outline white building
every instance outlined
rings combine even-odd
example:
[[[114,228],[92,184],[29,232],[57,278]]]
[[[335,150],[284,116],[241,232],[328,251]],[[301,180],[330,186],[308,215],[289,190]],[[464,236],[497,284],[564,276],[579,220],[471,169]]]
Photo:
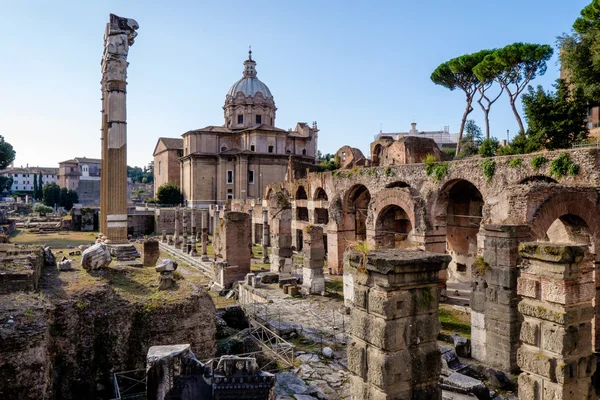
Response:
[[[12,167],[5,170],[0,171],[0,175],[13,178],[13,183],[11,188],[11,192],[29,192],[34,190],[34,176],[38,177],[41,171],[43,186],[47,183],[56,183],[58,180],[58,168],[44,167],[30,167],[26,167],[16,168]]]
[[[451,134],[449,130],[449,126],[445,126],[443,130],[435,131],[418,131],[416,127],[417,124],[413,122],[411,125],[411,130],[407,132],[397,132],[385,133],[381,131],[375,136],[375,140],[377,140],[384,136],[388,137],[392,137],[394,140],[398,140],[403,137],[413,136],[418,137],[433,139],[435,141],[439,148],[441,148],[445,145],[456,145],[458,136],[458,134]]]

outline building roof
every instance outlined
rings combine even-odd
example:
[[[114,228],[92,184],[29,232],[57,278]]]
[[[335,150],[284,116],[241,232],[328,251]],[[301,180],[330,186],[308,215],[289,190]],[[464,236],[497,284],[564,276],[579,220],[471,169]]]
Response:
[[[226,96],[235,97],[238,92],[242,92],[244,96],[254,96],[260,92],[266,98],[273,98],[272,94],[266,84],[265,84],[256,77],[256,72],[255,67],[256,63],[252,58],[252,52],[249,50],[249,58],[244,63],[243,77],[232,85]]]
[[[175,150],[179,150],[183,149],[183,139],[179,138],[172,138],[163,137],[159,138],[159,141],[162,141],[166,148],[166,149],[170,150],[174,149]]]
[[[23,174],[21,173],[37,174],[41,172],[44,175],[58,175],[59,168],[49,167],[35,167],[19,168],[15,168],[11,167],[0,171],[0,174],[8,174],[6,173],[15,174]]]
[[[79,163],[94,163],[99,164],[101,163],[101,159],[90,158],[84,157],[76,157],[74,160]]]

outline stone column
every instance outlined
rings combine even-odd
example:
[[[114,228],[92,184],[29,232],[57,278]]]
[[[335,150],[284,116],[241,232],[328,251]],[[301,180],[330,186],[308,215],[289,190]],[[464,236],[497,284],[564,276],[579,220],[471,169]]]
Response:
[[[179,207],[176,207],[175,212],[174,232],[174,241],[175,247],[179,247],[179,238],[180,220],[180,216]]]
[[[471,300],[471,325],[472,357],[484,362],[493,367],[508,371],[513,371],[517,369],[516,351],[519,344],[520,318],[517,307],[518,299],[516,282],[519,272],[518,267],[520,263],[518,247],[520,242],[526,241],[530,239],[529,227],[522,225],[486,225],[481,230],[479,236],[483,257],[478,257],[472,265],[473,277]]]
[[[207,260],[208,258],[207,254],[208,234],[209,211],[207,210],[203,210],[202,213],[202,225],[201,252],[203,260]]]
[[[523,298],[518,307],[523,319],[520,335],[522,344],[518,351],[518,364],[522,371],[518,383],[520,399],[545,400],[594,399],[591,377],[595,370],[596,364],[592,346],[592,320],[594,316],[593,300],[595,296],[595,287],[592,268],[586,268],[584,261],[585,247],[536,242],[521,244],[520,251],[524,267],[518,280],[518,292]]]
[[[350,392],[352,400],[375,399],[441,399],[441,391],[438,383],[441,370],[441,355],[436,341],[440,326],[437,314],[440,293],[439,284],[439,271],[446,268],[452,257],[428,252],[388,249],[371,251],[368,255],[350,250],[344,255],[344,271],[355,276],[354,293],[350,316],[350,327],[351,341],[348,346],[348,368],[352,374],[350,378]]]
[[[134,42],[139,26],[135,20],[119,17],[110,13],[110,21],[106,26],[104,38],[104,52],[101,64],[102,77],[101,81],[102,95],[102,136],[101,167],[102,171],[101,188],[101,196],[100,229],[107,243],[116,244],[128,244],[127,229],[127,150],[126,111],[127,59],[129,48]]]
[[[242,280],[250,271],[252,253],[251,248],[251,232],[250,219],[248,213],[238,212],[225,212],[219,222],[217,231],[214,235],[213,245],[217,262],[213,264],[218,268],[214,273],[216,283],[223,288],[229,288],[233,282]]]
[[[187,213],[186,208],[182,209],[182,217],[183,235],[182,246],[182,250],[187,253],[188,242],[187,229]]]
[[[304,262],[303,271],[303,290],[310,294],[321,294],[325,292],[325,282],[323,273],[325,252],[323,240],[323,229],[318,226],[311,225],[303,230],[303,250],[302,250]]]
[[[291,247],[292,243],[292,231],[291,227],[292,215],[291,204],[290,199],[286,196],[284,192],[275,192],[269,200],[269,214],[273,217],[271,221],[270,231],[271,237],[271,253],[270,258],[271,268],[271,272],[282,273],[291,273],[292,267],[292,251]]]
[[[269,263],[269,258],[268,251],[270,234],[269,232],[269,228],[268,209],[263,207],[262,211],[263,225],[263,235],[262,239],[263,253],[263,263]]]
[[[162,230],[162,237],[161,239],[162,243],[166,243],[167,241],[167,237],[166,230]]]

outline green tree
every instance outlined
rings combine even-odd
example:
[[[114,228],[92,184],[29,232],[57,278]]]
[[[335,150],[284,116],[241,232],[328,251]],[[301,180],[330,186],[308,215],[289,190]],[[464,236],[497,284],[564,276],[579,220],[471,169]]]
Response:
[[[42,216],[53,212],[53,208],[45,205],[41,203],[36,203],[33,208],[33,211],[40,214]]]
[[[0,135],[0,169],[5,169],[15,160],[16,153],[11,144],[5,141],[4,137]]]
[[[461,146],[461,157],[470,156],[474,155],[478,153],[479,146],[483,138],[483,134],[480,127],[476,124],[474,120],[468,119],[465,125],[465,133],[463,136]]]
[[[33,196],[34,200],[37,200],[39,198],[38,195],[38,183],[37,176],[35,173],[33,176]]]
[[[72,209],[73,205],[73,204],[78,202],[78,197],[77,192],[71,189],[68,190],[67,188],[62,188],[60,189],[59,200],[59,206],[63,207],[68,211]]]
[[[4,190],[9,191],[11,190],[12,185],[14,181],[13,177],[0,176],[0,192],[3,192]]]
[[[472,69],[479,81],[479,85],[477,89],[479,93],[479,97],[477,101],[481,108],[484,114],[486,133],[486,139],[490,139],[490,130],[489,115],[491,107],[501,96],[505,90],[499,84],[500,90],[496,92],[491,91],[498,76],[491,71],[477,68],[477,66]],[[476,57],[482,61],[485,57],[494,53],[497,49],[488,49],[476,53]]]
[[[588,103],[585,98],[582,88],[576,87],[571,91],[566,81],[558,79],[554,87],[556,91],[546,91],[539,85],[535,91],[530,85],[527,92],[522,97],[524,114],[529,126],[529,137],[538,140],[543,147],[549,150],[571,147],[573,143],[584,141],[588,137],[587,118]]]
[[[41,199],[42,197],[42,189],[44,185],[43,182],[42,172],[40,170],[38,177],[38,192],[37,199]]]
[[[170,183],[166,183],[159,187],[157,191],[157,199],[159,204],[170,205],[176,205],[182,203],[182,194],[178,185]]]
[[[60,205],[60,198],[61,188],[55,183],[49,183],[44,186],[42,192],[42,200],[44,204],[50,207],[54,207],[56,205]]]
[[[558,44],[561,50],[560,57],[562,65],[568,72],[567,76],[570,84],[577,88],[582,89],[586,98],[593,104],[600,104],[600,0],[594,0],[581,11],[581,16],[574,22],[571,34],[564,34],[558,38]]]
[[[552,47],[548,45],[533,44],[517,42],[495,51],[485,57],[481,63],[474,67],[475,75],[487,78],[493,77],[508,94],[510,104],[518,124],[520,132],[524,132],[525,130],[522,120],[516,107],[516,102],[520,95],[526,88],[529,82],[534,79],[537,75],[543,75],[547,67],[546,63],[552,57],[553,51]]]
[[[460,149],[463,133],[468,116],[473,110],[472,103],[480,83],[472,69],[482,61],[483,54],[475,53],[473,54],[467,54],[450,60],[438,66],[431,75],[431,80],[436,84],[444,87],[452,91],[458,89],[462,90],[465,94],[466,98],[466,105],[458,135],[456,155],[460,155]]]
[[[483,157],[491,157],[495,156],[499,147],[499,140],[493,137],[489,139],[485,139],[481,144],[479,148],[479,154]]]

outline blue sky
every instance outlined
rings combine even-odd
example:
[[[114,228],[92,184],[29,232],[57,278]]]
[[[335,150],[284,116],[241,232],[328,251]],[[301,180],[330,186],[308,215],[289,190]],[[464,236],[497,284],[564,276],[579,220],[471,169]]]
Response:
[[[0,29],[0,134],[17,149],[16,165],[57,166],[57,162],[77,156],[100,157],[100,64],[104,28],[110,12],[138,20],[139,34],[129,54],[128,117],[128,165],[144,165],[150,161],[158,136],[177,137],[188,130],[223,123],[223,103],[229,87],[239,78],[251,44],[259,78],[269,86],[278,108],[276,126],[292,129],[298,121],[319,121],[321,151],[333,152],[345,144],[361,148],[368,156],[368,147],[381,125],[386,132],[408,130],[413,119],[421,130],[436,130],[448,124],[453,132],[458,130],[464,106],[464,95],[435,85],[428,78],[437,65],[453,57],[487,48],[499,47],[518,41],[555,45],[556,35],[568,31],[581,10],[591,0],[507,0],[500,2],[466,0],[326,1],[111,1],[0,1],[0,15],[4,16]],[[492,135],[505,139],[507,128],[513,134],[518,128],[505,96],[491,108]],[[546,75],[533,81],[550,89],[560,70],[555,57],[550,61]],[[482,126],[482,112],[477,106],[471,116]]]

